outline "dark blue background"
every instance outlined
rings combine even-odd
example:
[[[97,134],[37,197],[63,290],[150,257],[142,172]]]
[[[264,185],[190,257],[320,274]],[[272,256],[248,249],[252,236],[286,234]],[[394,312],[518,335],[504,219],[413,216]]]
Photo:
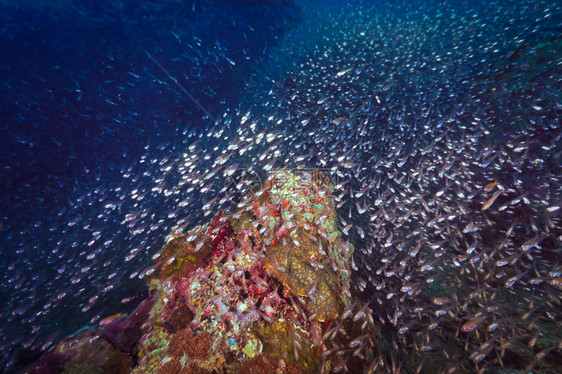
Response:
[[[252,73],[264,57],[264,49],[270,45],[298,19],[298,10],[289,2],[227,2],[123,1],[117,2],[78,1],[58,7],[48,5],[20,6],[4,6],[0,13],[1,34],[0,81],[0,138],[2,142],[1,165],[2,209],[9,211],[15,205],[21,210],[22,196],[55,199],[65,190],[76,187],[76,178],[85,183],[83,176],[87,169],[101,175],[136,161],[146,145],[178,142],[183,131],[211,124],[212,120],[204,120],[204,113],[165,76],[146,55],[147,50],[166,67],[212,114],[217,115],[234,104]],[[229,58],[240,63],[233,66],[224,58],[214,59],[219,43]],[[9,215],[3,226],[13,224],[14,216]],[[148,78],[147,74],[164,81],[165,85]]]
[[[32,343],[31,326],[18,317],[36,314],[33,307],[21,309],[12,286],[20,282],[21,300],[33,298],[38,306],[48,303],[39,289],[27,287],[46,274],[35,275],[38,258],[46,259],[56,276],[57,255],[70,248],[64,248],[56,255],[50,254],[54,247],[62,247],[59,237],[64,236],[65,243],[75,243],[84,240],[56,227],[67,227],[71,208],[81,196],[115,188],[120,183],[122,170],[134,168],[142,155],[157,158],[169,154],[171,149],[184,148],[190,132],[204,132],[214,125],[213,119],[237,107],[242,96],[268,55],[268,50],[301,19],[300,9],[291,1],[95,1],[22,2],[0,2],[0,258],[1,299],[8,301],[3,310],[2,334],[0,366],[11,365],[14,370],[36,359],[41,352],[39,343]],[[76,306],[60,305],[56,312],[59,322],[44,323],[44,335],[56,332],[51,339],[58,339],[86,323],[92,315],[76,315]],[[148,56],[147,52],[163,65],[210,114],[206,115]],[[100,215],[108,192],[99,202],[80,211],[82,217]],[[125,311],[118,301],[100,314]],[[63,280],[46,288],[63,287]]]

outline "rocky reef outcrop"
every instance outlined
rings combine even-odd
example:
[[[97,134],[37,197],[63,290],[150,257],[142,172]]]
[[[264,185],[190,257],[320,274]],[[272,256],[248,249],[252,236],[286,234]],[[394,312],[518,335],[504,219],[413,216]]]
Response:
[[[188,232],[175,231],[164,247],[153,256],[153,265],[142,273],[149,286],[151,297],[143,302],[132,315],[119,318],[106,325],[87,330],[58,344],[40,360],[31,372],[71,373],[87,368],[88,372],[141,373],[302,373],[339,372],[345,369],[351,372],[364,372],[377,354],[378,333],[367,304],[354,299],[354,288],[351,283],[350,262],[354,247],[343,239],[337,228],[332,184],[329,178],[315,169],[295,173],[287,171],[272,173],[263,185],[255,187],[247,198],[239,203],[237,212],[220,211],[205,225],[198,226]]]

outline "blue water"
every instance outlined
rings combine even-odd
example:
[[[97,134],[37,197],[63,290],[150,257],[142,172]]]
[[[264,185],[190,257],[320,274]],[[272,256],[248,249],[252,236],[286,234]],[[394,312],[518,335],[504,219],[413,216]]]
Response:
[[[534,259],[517,265],[525,282],[538,270],[546,282],[562,260],[560,249],[560,151],[560,38],[562,34],[561,3],[541,1],[427,1],[213,1],[61,1],[0,2],[0,300],[0,366],[6,372],[19,372],[61,339],[112,314],[130,312],[148,292],[140,274],[180,219],[186,229],[207,221],[218,208],[233,209],[241,192],[217,177],[211,166],[217,157],[228,155],[224,168],[244,169],[258,180],[265,164],[331,168],[345,158],[352,165],[340,168],[349,182],[349,203],[337,212],[354,226],[350,240],[361,242],[355,205],[379,207],[375,199],[390,186],[397,201],[419,192],[443,198],[443,206],[422,208],[411,229],[427,229],[427,220],[463,207],[481,213],[481,188],[496,178],[514,191],[498,198],[495,208],[523,194],[533,201],[532,208],[506,212],[517,219],[515,248],[546,227],[551,237]],[[423,157],[435,156],[433,171],[420,168],[419,174],[428,177],[411,188],[393,184],[402,174],[414,175],[414,160],[399,161],[407,152],[424,148]],[[456,181],[438,173],[443,158],[456,166],[456,157],[480,172]],[[388,249],[372,254],[356,243],[361,276],[367,278]],[[496,225],[485,241],[501,240],[510,223],[488,212]],[[391,316],[399,308],[392,305],[375,308],[382,324],[392,331]],[[525,163],[511,152],[519,144],[494,145],[515,139],[525,145]],[[505,165],[537,167],[512,177]],[[457,155],[438,142],[444,139],[465,148]],[[397,294],[403,285],[389,281],[381,293]],[[415,320],[414,300],[404,304],[403,315]],[[466,194],[438,193],[442,188],[459,185]],[[533,215],[548,208],[553,212],[546,223]],[[364,225],[368,242],[382,231]],[[496,261],[495,252],[482,245],[483,257]],[[353,200],[353,193],[368,187],[374,192]],[[270,133],[281,134],[274,142],[259,142]],[[555,318],[561,314],[559,305],[548,312]],[[545,290],[559,296],[561,289],[552,287]],[[482,228],[491,221],[478,216]],[[478,198],[466,202],[472,191]],[[386,235],[375,238],[384,245]],[[527,298],[528,284],[520,294]]]
[[[118,198],[114,188],[123,187],[122,169],[137,168],[141,156],[152,159],[171,155],[191,140],[186,136],[213,127],[215,117],[235,111],[252,75],[258,71],[269,51],[301,18],[299,9],[290,2],[234,2],[94,1],[0,3],[0,119],[1,150],[0,155],[0,276],[2,280],[2,364],[17,367],[36,358],[44,341],[66,335],[87,323],[95,314],[116,312],[124,307],[117,301],[84,314],[75,309],[90,291],[75,295],[79,288],[68,288],[70,302],[45,308],[46,315],[33,316],[68,284],[68,279],[54,279],[62,265],[71,268],[80,264],[76,256],[88,239],[81,231],[86,220],[98,221],[90,224],[102,229],[103,241],[113,238],[112,248],[126,254],[132,240],[121,234],[120,223],[102,216],[106,203]],[[208,115],[183,93],[148,56],[147,52],[177,78],[178,82],[195,96]],[[113,293],[126,294],[143,282],[121,283],[129,278],[119,273]],[[156,246],[160,246],[166,232],[165,227],[151,232]],[[92,278],[93,288],[100,288],[99,279],[109,276],[101,270]],[[145,265],[138,260],[132,267],[140,268]],[[92,206],[78,206],[85,201],[93,202]],[[151,178],[140,179],[139,186]],[[53,270],[43,274],[45,266]],[[233,66],[226,58],[238,62]],[[115,295],[107,299],[121,300]],[[68,224],[75,218],[77,225]]]

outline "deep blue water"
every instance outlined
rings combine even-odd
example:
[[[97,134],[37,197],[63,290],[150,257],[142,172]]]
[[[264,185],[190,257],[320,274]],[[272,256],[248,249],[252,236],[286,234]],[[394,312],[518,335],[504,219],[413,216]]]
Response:
[[[395,229],[394,243],[411,240],[410,232],[426,232],[426,256],[433,261],[433,244],[440,244],[447,255],[457,256],[457,248],[447,247],[441,236],[428,230],[447,212],[469,211],[455,222],[461,232],[471,220],[484,227],[482,237],[463,238],[461,245],[483,242],[474,253],[495,263],[499,257],[491,242],[503,240],[511,218],[518,223],[506,245],[506,254],[534,236],[546,238],[543,251],[530,252],[535,260],[517,263],[508,275],[521,273],[525,282],[540,270],[543,286],[562,260],[560,224],[560,114],[562,110],[560,69],[562,23],[561,4],[540,1],[320,1],[77,1],[0,3],[0,300],[0,368],[16,373],[62,338],[109,315],[130,312],[148,292],[138,272],[145,268],[179,218],[187,229],[208,220],[218,208],[232,209],[245,190],[220,177],[225,170],[246,169],[248,175],[262,175],[266,167],[339,167],[349,201],[337,213],[352,226],[350,238],[356,243],[361,278],[373,276],[365,296],[389,300],[401,290],[403,280],[389,279],[386,284],[372,272],[384,256],[397,268],[404,266],[399,256],[388,255],[387,232]],[[381,196],[402,207],[417,206],[411,222],[402,226],[400,208],[378,228],[356,211],[365,205],[377,211]],[[511,191],[500,196],[494,208],[504,203],[507,219],[494,210],[481,212],[483,186],[495,180]],[[526,304],[530,292],[539,299],[561,294],[559,288],[526,284],[516,291],[504,286],[506,299],[518,293]],[[389,331],[399,329],[388,321],[400,308],[381,303],[376,312]],[[412,278],[424,284],[430,276],[405,254]],[[404,318],[416,319],[414,296],[402,304]],[[449,280],[463,280],[449,260]],[[557,318],[562,312],[548,303],[540,306]],[[530,208],[507,203],[527,196]],[[431,205],[421,207],[412,196],[423,196]],[[364,241],[356,227],[363,227],[368,236]],[[273,133],[279,135],[275,141],[261,141]],[[427,316],[434,321],[430,296]],[[528,311],[517,303],[517,316]],[[216,167],[218,157],[225,157],[224,166]],[[424,148],[414,159],[404,156]],[[541,322],[557,319],[543,316]]]
[[[0,272],[2,280],[1,296],[5,301],[2,314],[12,316],[2,327],[2,365],[22,365],[37,357],[39,345],[30,342],[32,326],[17,317],[26,311],[32,315],[38,311],[32,304],[45,304],[41,297],[62,286],[65,282],[26,288],[31,284],[54,276],[61,265],[64,249],[53,256],[53,248],[80,245],[84,238],[68,225],[68,213],[80,198],[94,191],[111,201],[111,191],[122,183],[121,171],[136,166],[141,156],[157,158],[184,147],[189,133],[200,132],[213,126],[215,118],[226,112],[234,112],[247,85],[267,56],[269,51],[301,18],[300,10],[290,1],[257,2],[251,1],[145,1],[126,1],[1,2],[0,8],[0,119],[1,150],[0,155]],[[36,332],[44,337],[62,329],[66,335],[90,320],[61,303],[54,320],[50,317],[37,324]],[[183,93],[148,56],[147,52],[173,75],[183,87],[194,95],[207,114]],[[98,216],[104,204],[82,207],[77,223],[82,225],[81,218]],[[9,285],[16,283],[18,278],[30,302],[23,302]],[[45,266],[53,267],[52,276],[38,275],[33,282],[34,273]],[[103,217],[98,221],[109,230],[118,230],[117,223],[104,221]],[[155,236],[160,244],[166,232],[160,229]],[[118,302],[108,309],[121,308]],[[113,243],[129,247],[130,243]],[[16,320],[17,326],[7,327]]]
[[[78,187],[71,177],[82,177],[88,170],[94,174],[129,165],[141,155],[147,145],[156,146],[181,142],[181,133],[212,124],[212,120],[205,120],[202,113],[157,67],[147,56],[146,51],[162,62],[188,90],[194,90],[201,104],[215,115],[237,104],[237,98],[244,89],[244,83],[257,68],[271,45],[299,19],[298,10],[289,3],[259,5],[252,2],[218,2],[160,3],[156,2],[132,2],[64,2],[54,5],[4,5],[2,13],[2,93],[3,187],[10,191],[31,191],[38,185],[40,190]],[[234,67],[225,59],[224,55],[240,63]]]

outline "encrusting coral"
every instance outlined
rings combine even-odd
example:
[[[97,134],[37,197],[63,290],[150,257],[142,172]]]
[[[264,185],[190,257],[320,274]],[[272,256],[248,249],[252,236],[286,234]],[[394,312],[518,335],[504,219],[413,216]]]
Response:
[[[233,372],[264,373],[310,373],[349,370],[365,370],[378,344],[378,339],[369,308],[353,300],[349,264],[353,249],[352,245],[343,241],[338,229],[330,179],[318,171],[303,171],[299,173],[275,172],[263,185],[253,189],[247,199],[238,204],[239,210],[233,214],[220,210],[206,226],[199,226],[186,233],[176,233],[153,258],[154,264],[143,273],[151,292],[153,303],[135,343],[134,365],[127,366],[127,371],[134,373],[190,373]]]

